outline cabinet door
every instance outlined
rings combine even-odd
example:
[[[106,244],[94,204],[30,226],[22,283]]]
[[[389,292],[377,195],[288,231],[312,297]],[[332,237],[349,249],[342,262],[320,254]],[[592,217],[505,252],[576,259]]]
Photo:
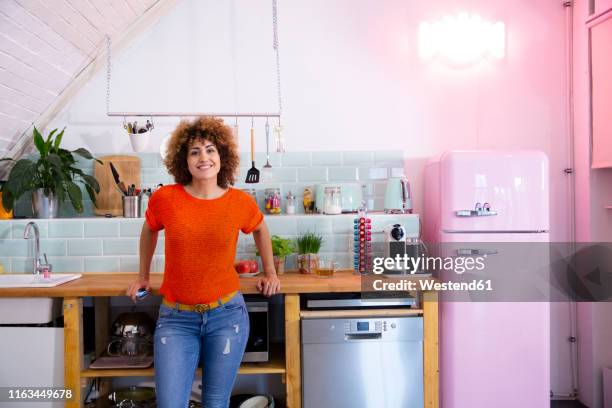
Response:
[[[612,9],[612,0],[595,0],[594,5],[594,14],[599,14],[606,11],[607,10]]]
[[[612,16],[590,28],[591,44],[591,66],[592,100],[592,168],[612,167]]]

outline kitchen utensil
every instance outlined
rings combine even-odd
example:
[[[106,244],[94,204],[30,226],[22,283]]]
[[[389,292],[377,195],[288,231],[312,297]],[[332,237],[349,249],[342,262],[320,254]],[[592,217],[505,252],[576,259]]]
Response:
[[[108,343],[107,350],[108,355],[113,357],[122,356],[127,356],[134,357],[151,355],[150,354],[152,346],[151,342],[148,338],[138,337],[133,334],[129,334],[127,337],[117,338]]]
[[[285,153],[285,145],[284,138],[282,134],[282,125],[281,127],[280,124],[274,127],[274,131],[276,143],[276,151],[279,153]]]
[[[124,186],[130,184],[141,185],[141,177],[140,160],[137,156],[121,155],[111,155],[99,158],[105,163],[102,165],[94,161],[94,177],[98,180],[100,187],[100,191],[97,195],[96,200],[96,205],[93,210],[96,215],[103,215],[110,214],[114,216],[122,216],[123,212],[122,200],[121,198],[124,194],[117,185],[110,167],[111,161]],[[124,191],[127,192],[127,187]]]
[[[155,397],[155,388],[150,387],[131,386],[127,388],[114,391],[108,396],[109,400],[115,403],[117,407],[150,407],[154,403]]]
[[[127,194],[126,188],[124,183],[120,181],[120,177],[119,174],[114,166],[112,162],[109,162],[110,168],[114,179],[117,186],[121,192],[125,195]]]
[[[118,315],[113,324],[111,332],[114,336],[121,337],[127,337],[129,333],[144,337],[150,337],[153,333],[153,323],[151,319],[147,314],[140,312],[125,312]]]
[[[262,176],[264,181],[270,181],[272,178],[272,167],[269,162],[269,135],[270,131],[269,122],[267,118],[266,120],[265,128],[266,138],[266,163],[263,167],[263,172]]]
[[[393,177],[388,179],[384,202],[384,209],[385,213],[412,213],[412,207],[410,185],[408,181],[405,177]]]
[[[263,395],[257,395],[248,399],[240,404],[238,408],[274,408],[274,400],[271,396]]]
[[[254,152],[254,128],[252,122],[250,132],[251,151],[251,155],[252,167],[248,170],[245,182],[248,183],[258,183],[260,174],[259,170],[255,167]]]

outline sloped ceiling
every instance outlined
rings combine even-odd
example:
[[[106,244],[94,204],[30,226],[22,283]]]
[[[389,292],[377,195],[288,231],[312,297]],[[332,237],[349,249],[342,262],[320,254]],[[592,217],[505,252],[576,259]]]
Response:
[[[110,36],[113,42],[132,31],[132,27],[142,21],[142,17],[163,0],[0,0],[0,158],[14,152],[24,135],[29,135],[31,126],[61,100],[64,92],[106,47],[106,35]]]

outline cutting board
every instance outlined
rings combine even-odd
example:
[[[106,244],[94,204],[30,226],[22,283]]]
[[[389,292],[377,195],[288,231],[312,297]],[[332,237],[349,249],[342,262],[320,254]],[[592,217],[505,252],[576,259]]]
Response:
[[[95,161],[94,168],[94,176],[98,181],[100,185],[100,193],[96,196],[97,207],[94,207],[94,214],[101,215],[111,214],[115,216],[123,216],[121,195],[114,180],[110,167],[110,162],[112,162],[118,173],[121,181],[123,181],[126,187],[132,184],[141,189],[141,169],[140,158],[135,156],[121,155],[111,155],[98,158],[105,164],[101,165]]]

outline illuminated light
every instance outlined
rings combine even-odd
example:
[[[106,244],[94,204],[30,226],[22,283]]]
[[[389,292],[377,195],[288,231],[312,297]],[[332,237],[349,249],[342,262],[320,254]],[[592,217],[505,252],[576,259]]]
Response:
[[[455,16],[448,15],[435,22],[422,22],[419,28],[419,54],[424,59],[442,59],[454,64],[472,64],[482,58],[502,59],[505,55],[505,25],[501,22],[490,23],[484,20],[478,15],[470,15],[466,13],[461,13]]]

